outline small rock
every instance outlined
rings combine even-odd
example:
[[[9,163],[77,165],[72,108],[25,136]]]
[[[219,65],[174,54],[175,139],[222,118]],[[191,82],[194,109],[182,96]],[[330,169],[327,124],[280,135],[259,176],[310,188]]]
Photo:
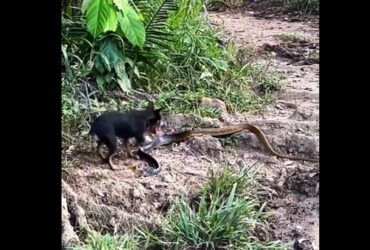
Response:
[[[115,226],[116,224],[115,218],[113,217],[112,217],[109,222],[111,226]]]
[[[288,166],[293,165],[294,162],[289,160],[284,162],[284,166]]]
[[[304,133],[304,130],[302,128],[298,127],[297,130],[298,131]]]
[[[193,123],[194,123],[194,117],[184,114],[176,114],[174,115],[169,115],[163,118],[163,122],[165,123],[167,127],[171,127],[178,128],[185,127]]]
[[[248,132],[241,132],[237,137],[239,143],[238,144],[239,147],[242,148],[258,150],[260,150],[262,149],[261,144],[257,137],[253,134]]]
[[[139,208],[139,213],[143,215],[147,214],[147,212],[145,208],[141,206]]]
[[[277,158],[270,155],[259,155],[258,159],[259,158],[262,162],[269,164],[267,163],[276,164],[278,163],[278,159]]]
[[[133,193],[132,193],[134,198],[138,198],[142,195],[141,194],[139,190],[135,188],[133,191]]]
[[[201,100],[200,106],[206,108],[208,108],[215,109],[222,113],[227,113],[227,111],[226,104],[222,101],[218,99],[214,99],[206,97],[203,97]]]
[[[204,155],[204,154],[209,156],[213,158],[219,159],[222,155],[222,153],[223,149],[219,140],[209,135],[204,135],[204,136],[193,138],[189,143],[191,148],[196,152]]]
[[[300,239],[298,239],[298,243],[301,244],[307,239],[302,238]]]
[[[72,154],[72,153],[75,148],[75,147],[76,146],[72,145],[70,146],[69,146],[65,153],[68,154]]]
[[[284,107],[282,105],[278,104],[276,104],[275,107],[280,110],[283,110]]]
[[[157,210],[161,205],[161,203],[159,202],[154,202],[152,203]]]
[[[174,180],[170,175],[165,175],[162,177],[162,181],[167,183],[171,183],[175,181]]]
[[[315,177],[315,176],[319,174],[317,173],[310,173],[309,176],[311,178]]]
[[[221,121],[220,123],[219,119],[212,118],[208,117],[204,117],[203,119],[202,117],[201,125],[205,126],[206,127],[220,127],[221,125]]]

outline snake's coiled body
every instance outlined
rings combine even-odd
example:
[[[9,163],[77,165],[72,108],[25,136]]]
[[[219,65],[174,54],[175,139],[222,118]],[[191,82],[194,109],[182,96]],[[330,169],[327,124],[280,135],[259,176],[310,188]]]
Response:
[[[216,137],[228,136],[242,131],[246,129],[255,134],[258,139],[269,153],[277,157],[289,159],[294,160],[300,160],[314,162],[318,162],[320,159],[315,159],[302,157],[298,156],[293,156],[281,154],[277,152],[272,148],[265,135],[260,129],[253,125],[249,124],[239,124],[217,128],[208,128],[194,129],[176,133],[163,135],[154,139],[154,140],[146,145],[139,147],[138,154],[141,159],[147,162],[150,166],[150,168],[144,169],[143,176],[155,175],[159,173],[161,169],[159,164],[154,157],[153,157],[147,153],[152,149],[163,145],[167,145],[173,143],[185,141],[194,137],[206,134]]]

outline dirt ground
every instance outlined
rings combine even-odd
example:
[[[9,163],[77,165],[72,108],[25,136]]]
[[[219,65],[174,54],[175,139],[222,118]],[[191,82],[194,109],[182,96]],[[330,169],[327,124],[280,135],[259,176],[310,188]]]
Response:
[[[93,149],[88,152],[71,148],[64,153],[70,164],[63,173],[63,180],[78,198],[78,203],[84,211],[88,222],[95,228],[109,231],[122,232],[134,223],[139,222],[150,224],[160,221],[165,213],[170,201],[184,189],[197,190],[207,179],[208,169],[221,169],[228,163],[236,170],[252,165],[261,164],[260,172],[268,178],[264,185],[269,194],[266,198],[268,202],[268,209],[271,213],[269,221],[271,229],[269,233],[269,239],[279,239],[293,244],[293,249],[319,249],[319,163],[313,163],[278,159],[262,151],[256,138],[248,132],[242,132],[238,137],[236,145],[226,146],[216,139],[208,136],[198,138],[173,146],[166,146],[152,151],[152,155],[158,160],[162,167],[162,171],[157,176],[136,178],[127,170],[112,171],[106,166],[101,164]],[[282,18],[263,18],[253,10],[245,10],[239,13],[223,12],[210,12],[209,17],[212,23],[225,26],[224,41],[232,40],[257,52],[255,64],[269,65],[269,70],[277,72],[283,76],[284,90],[277,94],[277,102],[268,106],[258,115],[242,114],[230,115],[225,113],[223,122],[211,118],[204,121],[210,125],[219,126],[225,123],[249,122],[262,128],[274,148],[280,152],[300,155],[317,158],[319,153],[319,66],[317,57],[312,58],[311,54],[318,53],[319,30],[314,20],[294,21]],[[166,117],[167,124],[179,129],[181,125],[191,122],[191,117],[182,114]],[[289,33],[305,38],[304,41],[284,41],[279,36]]]

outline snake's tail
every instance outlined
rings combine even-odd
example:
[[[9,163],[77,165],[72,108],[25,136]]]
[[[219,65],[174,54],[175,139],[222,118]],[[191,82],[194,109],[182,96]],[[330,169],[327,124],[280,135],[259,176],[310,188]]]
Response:
[[[116,155],[112,154],[113,155],[109,156],[108,163],[111,169],[113,170],[117,170],[120,168],[116,167],[116,166],[113,162],[113,157]]]
[[[265,147],[268,152],[273,155],[282,158],[284,158],[296,160],[300,160],[313,162],[317,162],[319,161],[318,159],[314,159],[297,156],[292,156],[281,154],[275,151],[271,146],[266,137],[260,129],[252,125],[248,124],[246,124],[246,128],[254,134],[256,135],[256,136]]]

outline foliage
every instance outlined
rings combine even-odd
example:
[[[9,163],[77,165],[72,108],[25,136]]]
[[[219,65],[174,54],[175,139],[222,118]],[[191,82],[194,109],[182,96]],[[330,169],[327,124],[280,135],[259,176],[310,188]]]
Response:
[[[157,95],[157,104],[171,113],[184,112],[200,116],[219,116],[215,112],[199,106],[200,99],[204,96],[224,100],[229,111],[254,111],[259,109],[262,105],[271,101],[268,94],[272,91],[279,89],[279,79],[264,71],[259,70],[250,64],[236,59],[240,50],[233,43],[223,44],[219,38],[221,31],[209,24],[205,5],[203,1],[193,0],[137,0],[133,1],[121,0],[84,0],[80,10],[71,15],[65,12],[62,19],[63,105],[63,120],[65,127],[87,117],[83,118],[88,111],[93,111],[104,102],[111,106],[112,101],[117,105],[109,107],[131,108],[140,102],[130,97],[133,89]],[[124,100],[117,100],[116,95],[112,95],[117,89],[124,92]],[[135,21],[131,21],[130,12]],[[140,27],[144,27],[144,36],[142,31]]]
[[[319,11],[320,0],[282,0],[284,5],[285,6],[291,9],[296,10],[302,11],[302,12],[310,14],[317,14]]]
[[[257,227],[262,230],[265,226],[266,215],[264,211],[265,204],[261,204],[254,198],[249,193],[256,183],[255,175],[251,171],[247,171],[240,174],[233,174],[230,170],[225,170],[212,178],[204,187],[198,201],[191,202],[184,196],[177,199],[172,206],[167,214],[165,220],[158,229],[154,232],[141,228],[136,230],[141,234],[146,247],[152,246],[161,249],[251,249],[255,250],[260,249],[287,249],[287,246],[276,241],[263,241],[254,236],[254,231]]]

